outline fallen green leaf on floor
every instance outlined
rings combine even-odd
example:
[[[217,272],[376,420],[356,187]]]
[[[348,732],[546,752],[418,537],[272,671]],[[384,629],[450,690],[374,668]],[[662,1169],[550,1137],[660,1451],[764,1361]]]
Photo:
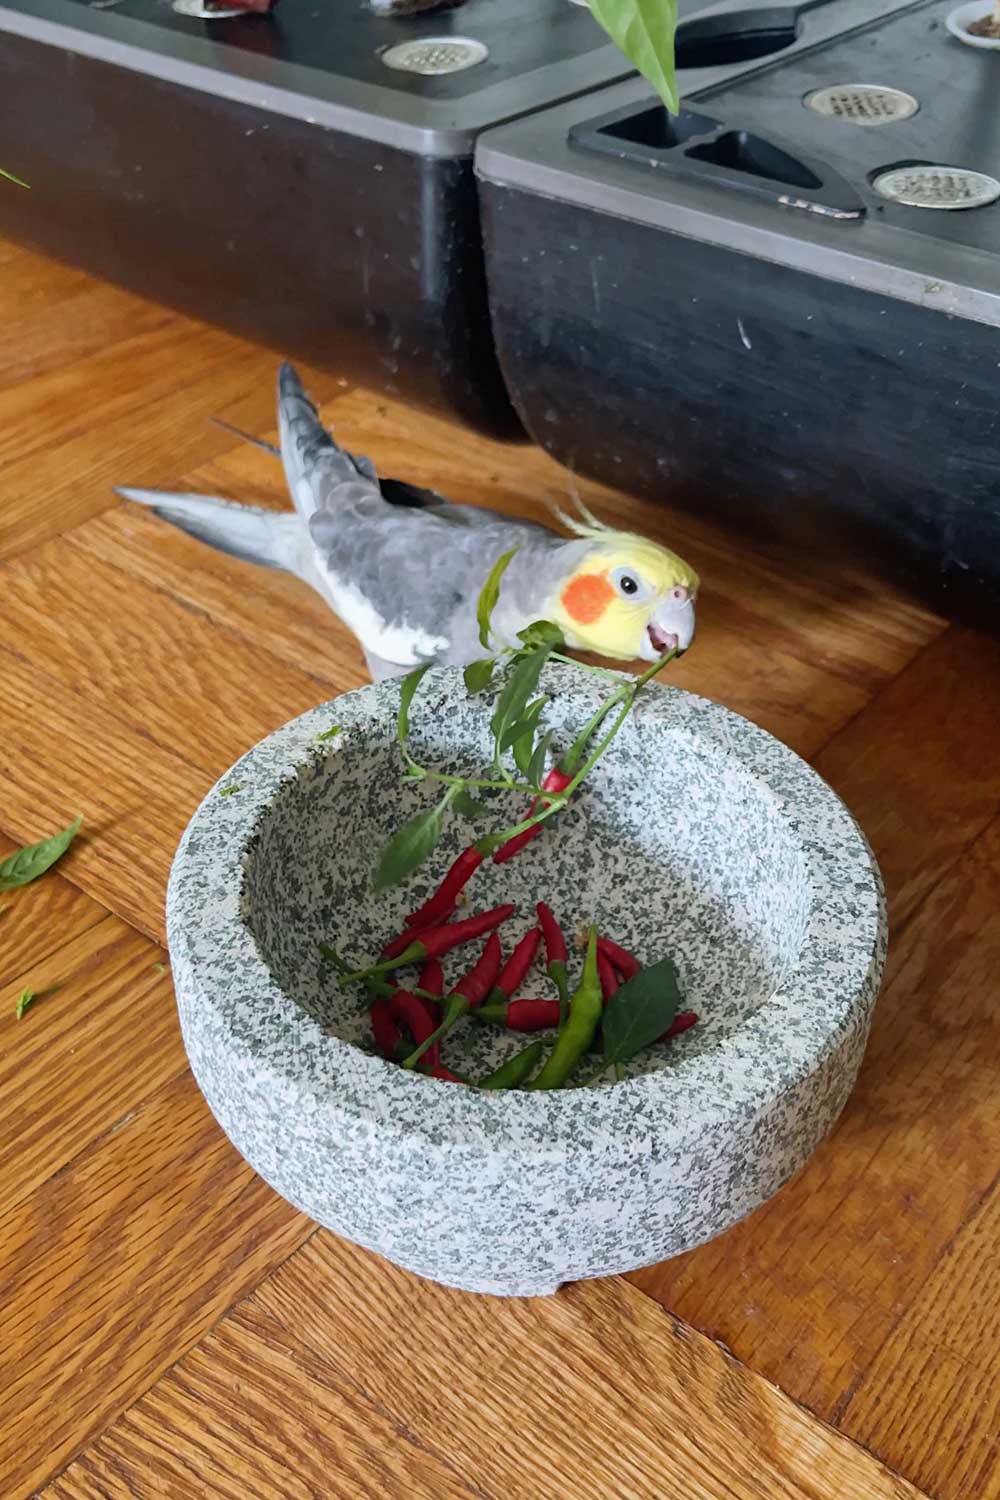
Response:
[[[319,733],[314,737],[316,742],[318,743],[330,740],[341,733],[341,725],[335,725],[324,731]]]
[[[159,974],[163,974],[167,972],[167,969],[165,964],[157,960],[152,966],[153,970]]]
[[[62,831],[36,844],[24,847],[0,862],[0,891],[11,890],[29,883],[44,873],[61,858],[68,848],[81,825],[83,819],[79,817]]]
[[[0,168],[0,176],[13,184],[22,188],[30,190],[30,185],[12,173],[4,169]]]
[[[228,786],[220,789],[219,795],[223,797],[231,796],[241,790],[241,784],[231,784]]]
[[[35,992],[28,988],[23,989],[15,1007],[15,1015],[18,1020],[21,1019],[25,1012],[34,1001],[38,998]]]

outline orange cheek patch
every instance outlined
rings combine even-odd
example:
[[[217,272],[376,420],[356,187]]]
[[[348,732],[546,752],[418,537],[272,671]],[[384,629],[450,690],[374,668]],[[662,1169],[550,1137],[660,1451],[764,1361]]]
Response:
[[[588,625],[597,621],[615,597],[615,591],[605,574],[583,574],[574,579],[562,593],[561,602],[569,617],[580,625]]]

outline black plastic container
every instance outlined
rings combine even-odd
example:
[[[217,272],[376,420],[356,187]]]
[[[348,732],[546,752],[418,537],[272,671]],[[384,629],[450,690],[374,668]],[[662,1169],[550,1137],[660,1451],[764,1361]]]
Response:
[[[484,136],[477,155],[495,336],[507,384],[528,431],[567,466],[632,490],[728,518],[754,533],[845,554],[903,583],[929,606],[995,627],[1000,617],[1000,207],[981,176],[1000,178],[1000,57],[963,46],[946,33],[941,0],[903,7],[871,24],[869,7],[836,0],[802,19],[791,40],[732,83],[689,69],[683,76],[684,113],[672,122],[637,82],[625,84]],[[889,169],[901,168],[904,193],[926,175],[931,196],[956,190],[984,206],[936,211],[885,197]]]
[[[0,95],[5,123],[0,164],[32,185],[28,193],[0,181],[0,230],[142,292],[301,357],[507,436],[519,431],[499,376],[490,335],[472,155],[475,137],[484,127],[628,75],[630,68],[587,12],[566,0],[471,0],[459,10],[405,19],[378,19],[361,0],[282,0],[275,13],[206,22],[175,14],[166,0],[122,0],[103,10],[80,0],[11,0],[0,8]],[[385,48],[424,38],[469,38],[487,48],[486,58],[463,70],[429,77],[385,66]]]

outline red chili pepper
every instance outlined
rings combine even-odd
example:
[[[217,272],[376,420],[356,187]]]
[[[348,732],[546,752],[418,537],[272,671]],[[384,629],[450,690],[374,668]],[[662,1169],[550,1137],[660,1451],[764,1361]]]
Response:
[[[450,1070],[444,1065],[439,1063],[434,1067],[427,1070],[428,1075],[437,1079],[458,1083],[463,1083],[466,1081]]]
[[[502,955],[499,938],[494,930],[490,935],[476,964],[452,989],[445,1004],[443,1018],[429,1038],[420,1044],[404,1061],[404,1067],[413,1068],[425,1055],[432,1055],[440,1042],[458,1021],[472,1009],[480,1006],[493,985],[499,971]]]
[[[510,1029],[526,1032],[556,1027],[560,1024],[560,1004],[558,1000],[528,998],[510,1001],[506,1008],[506,1024]]]
[[[507,862],[517,854],[541,832],[543,824],[537,824],[506,841],[493,854],[493,861],[498,864]],[[562,792],[571,784],[573,777],[557,767],[552,768],[547,774],[542,783],[542,788],[547,791]],[[537,797],[531,804],[528,815],[533,816],[539,806]]]
[[[642,966],[635,956],[616,943],[604,937],[599,937],[598,942],[598,953],[603,955],[621,975],[623,979],[628,980],[640,972]]]
[[[560,1017],[560,1001],[542,998],[524,998],[510,1001],[487,1001],[473,1013],[477,1020],[506,1027],[516,1031],[534,1031],[558,1026]]]
[[[434,895],[420,907],[405,918],[405,927],[418,929],[441,924],[454,912],[459,895],[484,858],[474,844],[461,853],[454,862]]]
[[[698,1022],[699,1018],[697,1014],[692,1012],[679,1012],[675,1017],[671,1025],[659,1040],[665,1041],[677,1036],[688,1030]]]
[[[561,929],[550,907],[544,902],[538,902],[536,909],[545,943],[547,963],[551,966],[554,962],[567,962],[567,945]]]
[[[418,987],[432,995],[442,996],[444,989],[444,973],[440,960],[432,959],[424,967],[421,972]]]
[[[452,950],[498,927],[515,913],[514,904],[506,904],[489,911],[458,921],[412,933],[410,942],[402,951],[367,970],[363,970],[351,975],[351,979],[364,980],[375,974],[383,973],[409,964],[442,957]]]
[[[515,994],[523,982],[534,960],[542,935],[540,928],[534,928],[522,938],[503,967],[488,998],[491,1001],[505,1001]]]
[[[437,1018],[431,1002],[406,989],[399,989],[394,991],[392,996],[388,1002],[394,1019],[406,1026],[416,1043],[424,1041],[436,1028]]]
[[[401,1038],[400,1026],[391,1013],[391,1000],[388,996],[380,995],[374,999],[371,1008],[371,1023],[374,1040],[378,1051],[383,1057],[391,1058],[395,1057],[397,1045]]]
[[[538,902],[536,909],[545,944],[547,961],[547,972],[558,989],[564,1020],[568,1006],[567,947],[563,933],[553,913],[546,903]]]
[[[599,948],[597,956],[598,975],[600,980],[604,1004],[606,1005],[620,987],[621,981],[617,972],[610,960]]]
[[[417,938],[423,936],[422,931],[407,929],[385,945],[381,951],[381,956],[389,960],[397,957]]]
[[[502,950],[498,936],[495,931],[490,934],[479,959],[470,971],[452,988],[449,999],[459,995],[466,1003],[468,1007],[475,1007],[482,1003],[492,988],[499,972],[502,956]]]

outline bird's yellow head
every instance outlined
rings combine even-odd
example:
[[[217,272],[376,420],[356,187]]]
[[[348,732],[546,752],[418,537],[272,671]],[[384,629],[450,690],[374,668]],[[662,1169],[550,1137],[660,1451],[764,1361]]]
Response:
[[[697,572],[672,551],[637,535],[608,529],[588,515],[586,524],[562,517],[573,532],[591,543],[571,574],[563,580],[546,616],[563,631],[567,645],[616,659],[652,661],[669,649],[685,650],[690,644],[695,630],[695,603],[700,581]]]

